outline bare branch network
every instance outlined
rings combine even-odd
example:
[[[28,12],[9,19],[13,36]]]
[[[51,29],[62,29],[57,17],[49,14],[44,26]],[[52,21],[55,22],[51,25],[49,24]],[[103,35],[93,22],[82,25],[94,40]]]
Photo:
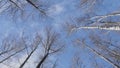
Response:
[[[55,60],[55,64],[54,61],[49,61],[49,57],[54,55],[60,52],[62,52],[62,51],[64,47],[65,46],[61,43],[60,45],[59,43],[60,41],[59,34],[55,32],[50,28],[46,28],[46,30],[45,37],[42,36],[38,34],[36,34],[34,39],[33,39],[32,43],[27,44],[28,41],[23,37],[23,34],[22,36],[19,40],[15,39],[11,40],[10,38],[10,40],[7,38],[4,40],[0,49],[0,56],[2,56],[2,58],[0,58],[0,64],[6,63],[5,67],[6,65],[9,68],[10,68],[11,64],[15,62],[16,62],[16,65],[11,67],[16,68],[26,68],[27,65],[27,68],[29,67],[29,64],[28,64],[31,60],[31,58],[37,57],[39,58],[36,58],[33,60],[32,61],[34,68],[45,68],[46,66],[46,64],[53,63],[53,64],[49,64],[51,65],[47,66],[52,68],[56,67],[57,60],[56,62]],[[22,56],[26,55],[24,56],[27,56],[22,59],[21,58]],[[21,63],[17,63],[18,60]],[[38,63],[34,63],[35,60]],[[14,62],[12,59],[16,59],[15,60]],[[20,57],[15,57],[18,56]],[[11,60],[12,60],[13,61],[9,61]],[[16,66],[17,65],[19,66]]]

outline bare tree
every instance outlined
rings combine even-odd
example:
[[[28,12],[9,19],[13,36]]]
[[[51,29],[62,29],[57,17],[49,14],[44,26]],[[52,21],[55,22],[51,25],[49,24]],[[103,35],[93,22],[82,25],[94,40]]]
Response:
[[[36,34],[34,39],[33,39],[31,43],[28,44],[27,42],[27,38],[26,40],[23,36],[18,39],[13,38],[13,40],[10,39],[8,42],[9,37],[7,38],[3,41],[3,45],[1,47],[1,51],[0,56],[3,58],[0,58],[0,64],[3,64],[5,62],[6,64],[8,67],[9,68],[10,64],[7,64],[8,63],[4,61],[7,61],[13,59],[17,58],[15,59],[18,60],[22,58],[20,57],[16,57],[18,56],[22,55],[21,56],[27,55],[27,58],[26,56],[23,61],[20,61],[19,66],[19,68],[24,68],[26,64],[27,67],[27,63],[32,59],[30,58],[34,58],[34,56],[37,56],[38,58],[37,58],[31,62],[37,61],[39,61],[35,64],[32,65],[36,68],[45,68],[46,63],[47,65],[46,61],[50,62],[51,62],[51,61],[49,61],[49,57],[58,53],[61,52],[64,47],[63,43],[60,42],[59,34],[55,32],[50,28],[46,28],[45,31],[47,32],[43,33],[46,35],[43,36],[39,34]],[[55,68],[57,64],[57,61],[55,61],[56,62],[52,64],[54,65],[53,66],[51,65],[52,68]],[[39,51],[43,51],[39,53],[36,52]],[[41,57],[40,59],[39,56]],[[26,53],[27,51],[27,54]],[[53,62],[55,62],[53,61],[52,61]]]
[[[12,38],[12,39],[8,37],[6,37],[2,42],[2,44],[0,50],[1,51],[0,56],[1,56],[0,60],[0,64],[1,64],[5,63],[11,59],[15,56],[18,55],[23,52],[26,48],[25,49],[24,44],[21,45],[22,42],[20,41],[18,42],[17,40],[19,39]],[[9,64],[5,64],[8,66],[9,66]]]
[[[8,54],[9,56],[8,56],[3,60],[1,60],[1,63],[8,59],[14,55],[20,52],[26,48],[21,46],[18,50],[19,45],[14,44],[17,43],[16,39],[13,39],[5,38],[2,43],[1,47],[1,51],[0,56]],[[16,51],[15,53],[13,52]],[[19,41],[18,43],[20,43]],[[10,53],[11,55],[9,55]],[[12,53],[13,53],[14,54],[12,54]]]
[[[36,50],[38,47],[41,41],[40,42],[41,39],[39,35],[36,35],[36,37],[32,45],[35,47],[33,48],[32,49],[32,50],[28,56],[25,60],[20,66],[19,68],[23,68],[24,64],[25,65],[32,55]]]
[[[44,3],[44,1],[40,0],[0,0],[0,15],[3,15],[7,17],[9,16],[9,18],[11,18],[15,21],[19,20],[18,19],[18,18],[24,20],[25,20],[32,17],[33,18],[34,18],[38,17],[43,16],[47,17],[47,12],[46,11],[47,9],[45,8],[48,8],[47,3],[48,2]],[[28,10],[29,7],[30,10]]]
[[[110,55],[114,55],[114,57],[116,56],[119,57],[119,55],[118,55],[119,52],[116,52],[110,49],[109,49],[109,46],[112,46],[109,44],[107,45],[107,43],[105,43],[105,41],[102,40],[100,41],[98,37],[97,38],[94,38],[94,39],[92,38],[93,41],[96,47],[96,48],[94,48],[86,43],[85,39],[82,39],[82,40],[78,40],[79,42],[76,43],[79,43],[79,45],[84,46],[85,48],[89,49],[91,52],[93,52],[93,53],[104,60],[114,66],[113,67],[118,68],[120,67],[119,64],[114,61],[117,59],[117,60],[120,60],[118,58],[114,58],[112,59],[112,57]],[[105,43],[104,45],[102,43]],[[95,41],[95,39],[97,40]],[[99,41],[97,41],[98,39]],[[97,47],[99,47],[97,48]],[[102,42],[101,42],[102,41]],[[108,41],[107,41],[108,42]],[[108,46],[109,45],[109,46]]]
[[[58,52],[62,50],[64,46],[63,45],[58,43],[59,42],[58,38],[58,34],[52,30],[50,29],[52,28],[46,28],[46,32],[45,35],[46,33],[45,37],[41,37],[38,35],[37,35],[35,40],[37,41],[33,42],[32,46],[33,44],[34,46],[34,47],[32,51],[30,52],[28,56],[20,66],[19,68],[23,68],[24,66],[30,58],[30,56],[31,58],[33,54],[38,48],[39,47],[44,47],[41,49],[45,50],[43,52],[44,54],[40,60],[38,57],[39,60],[37,64],[36,68],[44,68],[45,60],[46,62],[49,56]],[[56,64],[56,61],[54,65],[53,63],[53,68],[57,67],[55,66]],[[39,54],[38,55],[39,57]]]
[[[46,60],[49,56],[49,55],[59,52],[62,48],[63,50],[64,45],[63,47],[63,44],[59,44],[58,42],[59,38],[58,40],[58,34],[52,31],[51,32],[51,28],[47,28],[46,31],[46,39],[44,40],[42,40],[42,45],[44,48],[44,54],[43,58],[39,61],[36,67],[36,68],[40,68],[42,65]]]
[[[97,47],[101,50],[103,51],[102,54],[104,56],[107,58],[111,58],[111,60],[110,61],[119,66],[117,67],[119,68],[120,66],[119,67],[120,60],[120,58],[119,60],[120,56],[120,49],[119,51],[120,47],[119,48],[118,43],[117,45],[113,43],[113,39],[111,42],[111,39],[107,40],[103,39],[105,40],[101,39],[101,37],[100,37],[97,35],[96,34],[97,37],[94,36],[90,37],[93,42],[95,45]],[[115,41],[115,40],[114,39],[114,41]],[[112,47],[114,48],[111,48]],[[107,55],[106,56],[106,54],[107,54]]]
[[[117,16],[118,19],[120,16],[120,10],[118,9],[119,10],[115,10],[109,13],[99,15],[95,12],[99,12],[96,10],[101,7],[103,3],[104,0],[80,0],[80,3],[77,4],[79,4],[79,8],[76,9],[79,9],[84,12],[83,15],[78,17],[73,20],[77,22],[77,24],[78,25],[73,27],[72,27],[70,32],[77,31],[83,29],[92,29],[90,30],[94,29],[107,30],[116,30],[114,31],[118,30],[119,31],[120,30],[120,26],[119,25],[115,26],[115,24],[120,24],[119,21],[119,20],[114,21],[114,20]],[[70,27],[72,26],[70,25],[66,25]],[[74,24],[75,26],[76,24],[76,23]],[[111,25],[113,26],[108,26]],[[73,26],[73,24],[71,25]],[[71,22],[71,19],[70,20]]]

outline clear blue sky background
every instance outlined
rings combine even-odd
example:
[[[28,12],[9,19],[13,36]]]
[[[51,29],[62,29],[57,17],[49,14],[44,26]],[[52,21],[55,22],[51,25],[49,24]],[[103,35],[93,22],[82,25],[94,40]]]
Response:
[[[90,35],[92,30],[79,30],[79,31],[74,33],[69,36],[68,37],[66,33],[63,29],[63,24],[66,22],[70,22],[70,18],[74,18],[79,17],[84,13],[82,9],[79,9],[78,5],[79,1],[80,0],[50,0],[49,2],[51,6],[49,7],[51,7],[48,11],[51,18],[45,19],[40,20],[42,21],[36,21],[29,19],[29,20],[25,22],[26,21],[20,21],[20,19],[18,23],[18,20],[16,23],[11,20],[10,18],[5,15],[1,15],[0,18],[0,42],[1,44],[1,40],[5,38],[3,37],[10,36],[16,36],[20,35],[23,30],[25,31],[25,34],[29,36],[34,35],[34,33],[38,31],[39,32],[43,31],[44,33],[43,27],[44,29],[45,25],[49,25],[53,26],[54,29],[62,34],[63,34],[63,41],[66,41],[67,46],[66,44],[65,52],[61,55],[59,57],[59,64],[58,68],[70,68],[71,62],[71,58],[74,56],[75,52],[80,51],[80,56],[82,59],[84,63],[85,66],[86,64],[86,68],[93,68],[91,63],[94,55],[92,52],[87,52],[90,51],[85,49],[74,47],[75,44],[72,44],[72,40],[76,39],[77,38],[84,38],[88,39],[88,36]],[[104,0],[100,6],[101,7],[96,8],[95,13],[98,15],[102,15],[110,13],[119,9],[120,11],[120,0]],[[102,59],[98,58],[96,58],[98,63],[102,65],[100,66],[104,66],[100,68],[113,68],[110,64],[106,62]],[[113,31],[109,33],[109,36],[114,36],[113,39],[115,40],[119,40],[119,37],[117,37],[118,35]],[[99,33],[98,29],[97,31],[96,29],[96,33]],[[91,43],[89,41],[89,39],[88,42],[90,45]],[[52,13],[50,12],[55,11]],[[70,23],[75,23],[73,22],[72,22]]]

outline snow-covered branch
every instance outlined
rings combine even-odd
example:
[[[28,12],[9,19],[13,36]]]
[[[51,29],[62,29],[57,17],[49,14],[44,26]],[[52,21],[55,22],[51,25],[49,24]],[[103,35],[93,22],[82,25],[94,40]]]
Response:
[[[120,16],[120,13],[113,13],[111,14],[110,14],[98,16],[91,17],[89,20],[96,20],[96,23],[100,22],[100,21],[109,17],[118,16]]]
[[[72,28],[71,32],[76,30],[85,29],[94,29],[107,30],[114,30],[119,31],[120,29],[120,27],[116,26],[118,27],[108,27],[110,28],[105,27],[93,26],[87,26],[89,27],[86,26],[84,27],[78,27]]]

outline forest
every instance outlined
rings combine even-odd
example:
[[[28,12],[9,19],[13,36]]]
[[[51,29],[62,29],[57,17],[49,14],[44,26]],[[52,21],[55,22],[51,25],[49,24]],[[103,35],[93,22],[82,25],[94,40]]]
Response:
[[[120,68],[120,0],[0,0],[0,68]]]

